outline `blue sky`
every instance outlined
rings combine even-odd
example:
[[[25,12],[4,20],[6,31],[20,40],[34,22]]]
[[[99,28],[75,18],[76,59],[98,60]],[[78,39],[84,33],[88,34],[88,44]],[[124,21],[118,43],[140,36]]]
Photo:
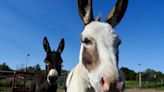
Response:
[[[78,62],[79,53],[80,45],[80,34],[82,31],[82,22],[78,14],[77,5],[77,0],[0,0],[0,44],[0,63],[6,62],[11,68],[16,69],[26,66],[27,54],[31,54],[28,58],[27,66],[33,66],[39,63],[44,70],[44,63],[43,61],[46,55],[42,45],[42,43],[44,36],[47,36],[52,49],[56,51],[58,44],[62,37],[65,39],[65,48],[63,53],[62,53],[64,69],[72,69]],[[125,15],[115,30],[122,40],[122,44],[120,46],[120,56],[119,67],[124,66],[134,70],[138,72],[150,68],[160,71],[164,72],[164,42],[163,44],[164,36],[164,29],[163,31],[164,23],[164,11],[163,0],[129,0],[129,5]],[[104,20],[114,5],[117,0],[94,0],[93,5],[95,18],[100,12],[103,16],[102,20]],[[142,66],[138,66],[139,63]]]

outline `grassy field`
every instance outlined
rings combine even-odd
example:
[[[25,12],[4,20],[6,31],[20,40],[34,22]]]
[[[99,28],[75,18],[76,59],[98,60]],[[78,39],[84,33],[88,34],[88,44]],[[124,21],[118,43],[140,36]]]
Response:
[[[0,85],[0,92],[11,92],[11,87],[1,87]]]
[[[134,88],[130,89],[126,89],[126,92],[164,92],[164,90],[154,89],[141,89],[137,88]],[[2,90],[0,90],[0,92],[11,92],[11,87],[0,87],[0,89],[4,89]],[[58,91],[56,92],[64,92],[64,90],[62,89],[58,89]]]
[[[164,84],[161,84],[157,82],[158,83],[150,82],[143,82],[142,87],[143,88],[138,88],[138,82],[136,81],[127,81],[125,82],[126,84],[126,92],[164,92]],[[0,83],[0,92],[10,92],[11,90],[11,85],[9,81],[7,81],[1,80]],[[64,90],[64,86],[61,84],[59,84],[58,87],[58,92],[63,92]],[[30,88],[31,87],[30,83],[31,85],[31,81],[27,81],[25,85],[26,87]]]
[[[148,82],[144,82],[143,81],[142,86],[140,89],[137,81],[127,81],[125,82],[126,84],[126,92],[164,92],[164,84],[156,83],[152,82],[146,83]]]
[[[157,89],[164,90],[164,83],[162,84],[159,82],[147,82],[143,81],[142,83],[142,87],[140,88],[146,88],[146,89],[150,88]],[[129,89],[133,88],[137,88],[140,86],[137,84],[140,84],[136,81],[127,81],[125,82],[126,84],[126,88],[131,88]]]
[[[125,82],[126,84],[126,88],[137,88],[138,86],[138,82],[134,81],[127,81]]]
[[[126,89],[126,92],[164,92],[164,90],[154,89],[144,89],[134,88],[132,89]]]

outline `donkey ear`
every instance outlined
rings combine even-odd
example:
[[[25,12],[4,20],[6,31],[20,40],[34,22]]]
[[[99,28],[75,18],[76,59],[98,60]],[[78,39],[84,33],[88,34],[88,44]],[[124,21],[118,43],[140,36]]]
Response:
[[[65,43],[63,37],[62,40],[61,40],[57,50],[58,53],[59,51],[60,55],[64,49],[64,47]]]
[[[84,23],[84,25],[86,25],[90,23],[90,22],[94,20],[92,10],[92,0],[78,0],[78,6],[79,14]]]
[[[113,28],[120,22],[120,21],[124,15],[125,12],[128,4],[128,0],[117,0],[117,3],[116,4],[109,15],[108,16],[106,20],[107,23],[108,21],[109,25],[110,23]]]
[[[47,53],[50,52],[51,52],[51,47],[50,49],[49,43],[46,36],[45,38],[44,36],[43,45],[43,46],[45,50]]]

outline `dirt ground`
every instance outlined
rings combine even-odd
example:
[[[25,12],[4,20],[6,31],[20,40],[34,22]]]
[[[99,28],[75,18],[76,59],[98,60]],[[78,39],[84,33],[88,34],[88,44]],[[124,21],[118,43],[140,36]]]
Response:
[[[136,88],[132,89],[128,89],[124,92],[164,92],[164,90],[160,90],[150,89],[139,89]],[[59,90],[56,92],[65,92],[63,90]]]
[[[138,89],[134,88],[136,89],[127,89],[126,92],[164,92],[164,90],[160,90],[152,89]]]

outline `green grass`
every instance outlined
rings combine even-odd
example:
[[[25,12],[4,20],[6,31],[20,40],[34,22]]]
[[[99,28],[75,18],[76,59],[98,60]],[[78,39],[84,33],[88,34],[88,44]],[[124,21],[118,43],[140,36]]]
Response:
[[[157,89],[164,90],[164,84],[157,83],[153,82],[148,82],[142,81],[142,87],[140,88],[150,88]],[[125,82],[126,84],[126,88],[130,88],[128,89],[135,88],[139,88],[139,83],[136,81],[127,81]]]
[[[151,88],[155,89],[164,90],[164,84],[157,83],[153,82],[148,82],[142,81],[142,87],[143,89],[147,88],[145,89],[149,88],[147,89]],[[0,92],[10,92],[11,90],[11,86],[10,82],[2,80],[0,82]],[[127,89],[138,88],[139,86],[137,81],[125,81],[126,85],[126,87]],[[58,90],[64,90],[64,85],[59,83],[58,86]],[[26,87],[30,88],[31,86],[31,81],[26,81],[26,85],[25,83]]]
[[[158,88],[160,90],[164,90],[164,85]]]
[[[138,82],[136,81],[125,81],[126,87],[127,88],[137,88],[138,86]]]
[[[1,79],[0,82],[0,92],[10,92],[12,88],[12,84],[11,81],[3,79]],[[19,88],[25,88],[23,87],[27,88],[31,88],[31,81],[27,80],[29,81],[26,81],[25,85],[21,83],[17,83],[16,87],[17,86]]]
[[[0,92],[11,92],[11,87],[4,87],[0,86]]]
[[[11,81],[7,80],[0,80],[0,87],[5,86],[6,87],[7,86],[11,86]]]

